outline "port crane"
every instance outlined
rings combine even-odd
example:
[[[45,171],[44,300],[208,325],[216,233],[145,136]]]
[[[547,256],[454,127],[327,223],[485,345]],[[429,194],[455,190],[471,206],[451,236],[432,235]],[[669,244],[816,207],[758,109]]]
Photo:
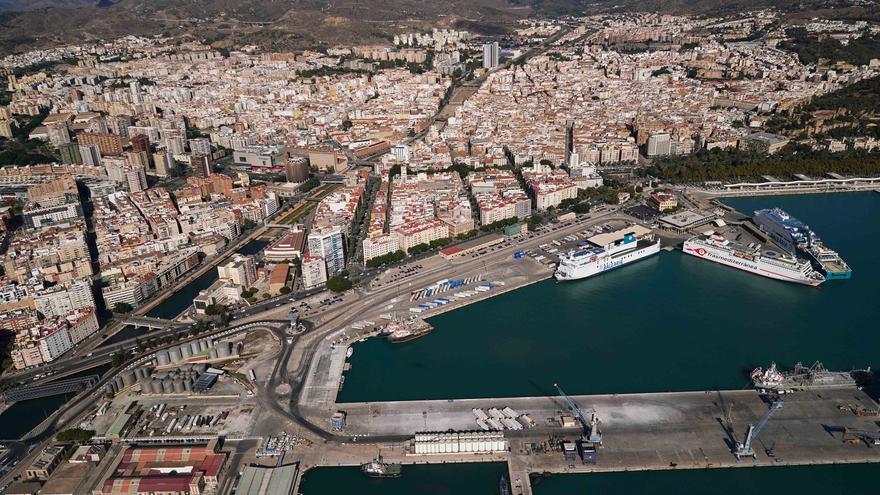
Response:
[[[767,424],[775,412],[782,408],[784,396],[781,396],[771,404],[767,412],[756,425],[750,424],[749,423],[744,443],[737,443],[734,454],[739,462],[745,457],[749,457],[756,458],[756,455],[752,448],[752,443],[758,436]]]
[[[602,445],[602,434],[599,430],[599,421],[594,410],[589,421],[581,410],[577,405],[561,388],[558,384],[554,384],[560,396],[568,408],[581,424],[584,432],[584,439],[595,445]]]

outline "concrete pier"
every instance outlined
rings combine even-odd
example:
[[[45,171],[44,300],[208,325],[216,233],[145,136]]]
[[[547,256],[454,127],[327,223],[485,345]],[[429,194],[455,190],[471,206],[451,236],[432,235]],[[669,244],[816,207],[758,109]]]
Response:
[[[749,424],[755,424],[767,411],[770,401],[753,390],[688,392],[583,396],[572,397],[583,411],[594,410],[600,419],[604,440],[597,465],[583,465],[580,460],[567,461],[550,438],[576,440],[581,432],[578,428],[563,428],[559,421],[561,415],[571,415],[557,396],[535,397],[328,404],[326,408],[305,407],[302,411],[316,424],[326,424],[328,410],[344,410],[347,414],[346,435],[379,436],[411,435],[418,431],[478,430],[472,408],[510,407],[520,413],[528,414],[537,424],[531,429],[504,432],[511,450],[502,458],[507,459],[514,493],[532,493],[528,481],[529,473],[558,473],[653,470],[873,462],[880,462],[880,450],[859,441],[844,441],[844,429],[877,432],[877,416],[856,416],[849,405],[863,406],[866,410],[877,410],[877,402],[856,387],[792,393],[752,445],[758,457],[738,462],[731,452],[736,442],[743,440]],[[405,445],[398,445],[397,455],[392,451],[387,452],[404,463],[462,462],[452,456],[405,456]],[[482,456],[467,455],[467,461],[498,461],[498,454]]]

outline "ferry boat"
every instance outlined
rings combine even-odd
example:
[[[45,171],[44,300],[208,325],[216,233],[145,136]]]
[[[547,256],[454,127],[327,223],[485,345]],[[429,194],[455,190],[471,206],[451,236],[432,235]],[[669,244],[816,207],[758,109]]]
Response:
[[[386,336],[389,342],[394,343],[401,343],[410,341],[429,334],[433,330],[433,326],[429,324],[420,318],[411,317],[409,318],[395,320],[389,323],[383,328],[381,333]]]
[[[850,279],[852,276],[852,271],[848,264],[840,257],[838,253],[828,248],[820,242],[816,242],[806,250],[807,256],[817,264],[828,280]]]
[[[396,478],[402,475],[402,464],[390,464],[384,462],[381,455],[380,455],[368,463],[362,465],[361,469],[363,473],[370,477],[377,478]]]
[[[590,244],[597,247],[589,247],[573,250],[561,256],[554,277],[559,281],[565,281],[576,280],[590,277],[648,257],[660,252],[660,239],[655,239],[648,229],[638,226],[610,233],[598,235],[589,239]]]
[[[838,253],[826,247],[816,233],[808,226],[779,208],[773,208],[754,211],[753,222],[779,246],[793,256],[801,255],[812,261],[821,272],[830,280],[851,278],[852,272],[850,268]]]
[[[715,235],[700,235],[691,238],[684,243],[682,252],[696,257],[728,266],[773,279],[811,286],[818,286],[825,281],[825,277],[820,273],[814,270],[810,262],[771,250],[760,251],[756,248],[751,248],[728,240],[721,236]]]

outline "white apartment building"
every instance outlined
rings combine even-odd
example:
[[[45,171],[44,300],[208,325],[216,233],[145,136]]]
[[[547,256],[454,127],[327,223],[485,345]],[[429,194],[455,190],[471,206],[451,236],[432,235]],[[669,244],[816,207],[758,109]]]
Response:
[[[399,238],[393,234],[382,234],[364,239],[363,244],[363,257],[365,263],[371,259],[398,251],[400,249]]]
[[[306,256],[302,261],[301,266],[303,286],[307,289],[318,287],[326,283],[328,278],[325,261],[321,256]]]
[[[427,244],[432,241],[449,237],[449,228],[447,224],[441,220],[437,219],[433,220],[418,221],[407,224],[395,229],[393,233],[398,237],[399,248],[408,253],[412,247],[422,244]]]
[[[316,229],[310,232],[307,238],[308,251],[311,256],[323,258],[326,265],[326,270],[327,276],[332,276],[344,270],[345,264],[344,236],[339,225]]]

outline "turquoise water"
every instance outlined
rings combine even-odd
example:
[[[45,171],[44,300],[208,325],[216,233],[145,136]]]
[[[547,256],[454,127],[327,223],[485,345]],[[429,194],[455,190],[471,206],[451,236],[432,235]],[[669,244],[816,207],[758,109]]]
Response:
[[[375,495],[411,494],[428,495],[457,495],[461,494],[484,495],[497,495],[499,478],[508,471],[505,463],[471,463],[467,464],[444,464],[404,466],[403,477],[391,479],[375,479],[363,475],[357,467],[339,467],[319,468],[308,471],[304,476],[299,490],[302,495]]]
[[[436,331],[413,342],[392,345],[376,338],[356,345],[340,398],[341,402],[517,396],[553,394],[552,384],[558,382],[571,394],[615,393],[743,388],[748,384],[747,371],[775,360],[786,368],[800,360],[807,364],[820,359],[831,369],[847,369],[880,364],[876,350],[880,345],[880,266],[877,253],[880,242],[880,193],[860,193],[731,199],[728,203],[745,213],[760,207],[780,206],[813,227],[830,247],[840,252],[855,271],[852,280],[828,282],[818,289],[775,281],[671,251],[591,279],[564,284],[546,281],[429,319]]]

